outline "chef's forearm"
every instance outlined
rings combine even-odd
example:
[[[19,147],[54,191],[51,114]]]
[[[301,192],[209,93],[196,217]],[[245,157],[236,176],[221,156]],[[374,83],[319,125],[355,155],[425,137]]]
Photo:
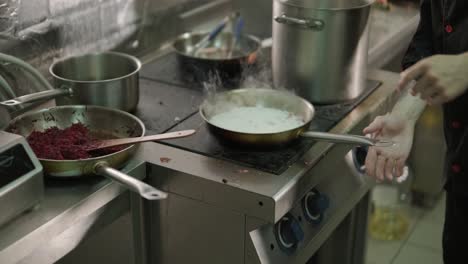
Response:
[[[424,110],[426,106],[426,102],[418,96],[414,96],[409,93],[409,89],[405,89],[405,90],[393,108],[391,114],[398,115],[414,123],[418,120]]]

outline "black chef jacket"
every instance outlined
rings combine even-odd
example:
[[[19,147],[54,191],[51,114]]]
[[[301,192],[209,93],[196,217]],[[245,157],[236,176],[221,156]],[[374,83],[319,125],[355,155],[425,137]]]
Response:
[[[402,64],[404,70],[423,58],[436,54],[458,54],[468,51],[468,0],[421,0],[421,19],[417,30],[403,59]],[[468,92],[466,92],[454,100],[443,105],[444,113],[444,128],[447,146],[446,165],[446,171],[447,181],[445,188],[458,194],[468,194],[468,101]]]

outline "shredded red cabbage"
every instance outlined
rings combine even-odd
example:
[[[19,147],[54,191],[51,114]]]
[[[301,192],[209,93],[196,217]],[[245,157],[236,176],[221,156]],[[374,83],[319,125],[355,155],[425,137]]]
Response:
[[[97,139],[91,137],[89,129],[79,122],[65,129],[60,129],[56,127],[49,128],[43,132],[33,131],[27,138],[28,142],[38,158],[42,159],[65,160],[85,159],[110,154],[122,150],[124,146],[112,147],[91,151],[87,151],[85,147],[93,143]]]

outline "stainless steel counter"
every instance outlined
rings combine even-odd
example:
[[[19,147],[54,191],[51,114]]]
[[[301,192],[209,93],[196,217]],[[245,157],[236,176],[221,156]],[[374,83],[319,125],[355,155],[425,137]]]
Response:
[[[6,225],[0,227],[0,263],[51,263],[60,259],[72,250],[89,234],[98,230],[111,223],[130,209],[129,196],[127,191],[118,184],[103,178],[97,177],[70,181],[46,180],[45,197],[39,207],[25,213]],[[395,51],[403,47],[402,41],[409,38],[416,27],[418,19],[415,11],[409,11],[404,8],[394,12],[374,11],[372,16],[374,23],[371,29],[371,44],[369,54],[369,65],[373,68],[379,65]],[[382,81],[383,85],[379,88],[331,131],[339,133],[346,133],[347,122],[360,122],[354,118],[356,111],[370,113],[366,117],[369,121],[374,116],[390,109],[395,98],[387,95],[394,93],[394,86],[397,81],[397,74],[379,71],[371,71],[368,76],[373,79]],[[141,178],[145,173],[146,167],[142,159],[150,160],[156,165],[170,169],[187,170],[185,171],[203,170],[203,164],[198,164],[194,167],[187,167],[186,163],[173,160],[169,163],[162,163],[156,158],[158,153],[177,153],[183,156],[183,151],[154,143],[145,143],[137,158],[126,166],[125,171],[132,171],[132,175]],[[332,144],[320,143],[313,146],[306,158],[310,160],[318,159],[328,151]],[[299,179],[302,172],[313,164],[298,166],[288,169],[290,176]],[[268,195],[282,190],[273,190],[273,185],[263,191]],[[257,177],[259,181],[267,180],[269,176],[265,174]],[[235,182],[237,175],[233,173],[231,182]],[[152,154],[147,157],[149,146]],[[284,192],[294,191],[285,189]],[[209,173],[204,176],[210,177]]]
[[[100,176],[89,178],[62,180],[55,180],[47,179],[45,183],[46,188],[44,199],[39,206],[19,216],[0,228],[0,263],[53,263],[68,253],[89,233],[97,230],[107,225],[129,210],[128,191],[118,184]],[[127,165],[124,171],[132,171],[131,175],[139,178],[145,174],[146,167],[141,161],[134,159]]]

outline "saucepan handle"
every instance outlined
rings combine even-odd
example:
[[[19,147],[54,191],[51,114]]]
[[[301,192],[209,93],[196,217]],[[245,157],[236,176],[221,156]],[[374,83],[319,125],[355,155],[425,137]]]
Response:
[[[55,89],[43,91],[31,94],[25,95],[12,99],[1,102],[0,103],[1,105],[8,106],[13,106],[20,105],[25,103],[29,103],[44,100],[51,99],[60,96],[66,95],[70,95],[73,93],[72,92],[71,88],[58,88],[60,89]]]
[[[127,175],[119,171],[108,166],[107,162],[98,162],[94,167],[95,172],[100,175],[107,177],[118,182],[122,184],[129,189],[137,193],[142,197],[148,200],[161,200],[167,198],[167,193],[159,190],[137,179]]]
[[[391,141],[375,139],[370,138],[362,136],[354,135],[337,134],[322,132],[316,132],[308,131],[301,134],[301,136],[317,140],[330,142],[337,143],[349,144],[363,146],[372,146],[385,147],[392,146],[394,143]]]

